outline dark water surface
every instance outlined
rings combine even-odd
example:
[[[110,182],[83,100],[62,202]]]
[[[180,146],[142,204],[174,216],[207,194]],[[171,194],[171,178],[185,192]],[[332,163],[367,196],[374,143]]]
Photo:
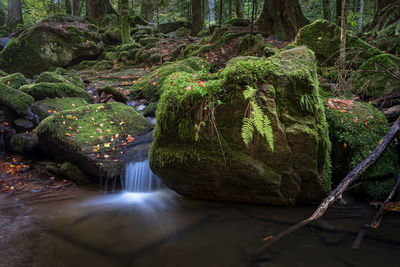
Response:
[[[369,222],[375,211],[364,204],[355,204],[345,207],[331,208],[324,218],[310,226],[296,232],[279,242],[261,257],[255,258],[251,256],[260,246],[264,237],[275,234],[281,230],[309,216],[315,207],[272,207],[253,205],[200,201],[185,199],[166,189],[153,193],[124,193],[104,194],[89,188],[81,188],[74,191],[42,196],[26,201],[0,195],[0,266],[139,266],[291,266],[400,266],[400,215],[392,213],[386,215],[379,229],[368,231],[358,251],[351,250],[352,243],[362,225]]]

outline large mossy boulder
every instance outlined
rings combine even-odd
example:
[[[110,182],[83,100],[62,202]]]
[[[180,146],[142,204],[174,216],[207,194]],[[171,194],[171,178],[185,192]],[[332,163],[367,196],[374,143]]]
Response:
[[[164,63],[161,67],[147,74],[143,77],[139,79],[136,83],[132,85],[131,90],[131,97],[136,99],[139,98],[145,98],[149,100],[157,101],[161,94],[163,85],[166,79],[171,75],[177,72],[182,72],[194,74],[196,73],[207,72],[210,70],[210,64],[202,58],[196,57],[191,57],[181,61]]]
[[[95,58],[103,51],[103,46],[99,34],[93,30],[87,23],[80,21],[78,17],[64,16],[55,16],[32,26],[23,31],[18,38],[13,39],[0,54],[0,68],[10,73],[19,72],[29,76],[35,75],[54,67],[64,67],[78,63],[85,59]]]
[[[23,74],[19,73],[13,73],[15,74],[8,75],[0,78],[0,83],[4,84],[15,89],[19,89],[20,87],[29,83]]]
[[[89,103],[85,100],[81,98],[66,97],[64,98],[48,98],[35,102],[32,106],[32,111],[38,116],[40,120],[42,120],[54,114],[65,110],[69,110],[77,108],[88,104]]]
[[[337,182],[344,178],[349,172],[370,155],[385,135],[389,129],[387,121],[383,113],[378,110],[371,105],[365,103],[344,99],[327,99],[325,103],[326,109],[326,115],[329,126],[330,139],[332,143],[332,157],[333,177]],[[387,197],[396,181],[397,166],[396,166],[398,157],[394,146],[390,145],[377,161],[361,176],[360,181],[356,186],[356,191],[362,193],[370,198],[381,200]]]
[[[11,150],[16,153],[22,154],[26,154],[31,152],[36,148],[38,147],[38,138],[36,134],[37,133],[28,133],[30,134],[24,133],[18,133],[13,136],[10,140],[10,144],[9,145]]]
[[[391,94],[400,91],[400,58],[394,56],[389,54],[383,54],[371,58],[362,64],[360,68],[356,71],[352,72],[350,79],[350,83],[352,84],[352,91],[357,94],[365,98],[381,96]]]
[[[6,85],[0,83],[0,103],[5,106],[9,108],[19,114],[27,114],[28,112],[28,108],[32,105],[34,101],[33,97],[19,90],[9,87]]]
[[[89,105],[70,110],[60,112],[49,117],[43,120],[36,129],[42,148],[52,153],[57,160],[70,162],[79,166],[81,170],[88,174],[97,176],[110,177],[116,177],[123,171],[124,163],[119,161],[120,153],[130,144],[134,144],[135,138],[148,132],[153,128],[152,124],[133,108],[118,102],[113,103]]]
[[[294,49],[281,52],[270,58],[252,58],[232,64],[219,74],[210,79],[186,73],[177,73],[169,77],[164,83],[156,115],[157,123],[154,135],[154,141],[149,152],[149,159],[152,170],[161,177],[166,184],[181,194],[197,198],[285,205],[290,205],[304,201],[319,201],[330,191],[330,143],[323,105],[318,92],[318,83],[315,58],[312,52],[304,47],[298,47]],[[243,142],[246,138],[248,145]]]
[[[324,20],[317,20],[315,22],[305,26],[299,31],[295,39],[296,45],[304,45],[313,50],[320,64],[331,66],[337,61],[340,55],[340,36],[341,28]],[[352,32],[348,32],[347,37],[346,49],[348,54],[346,58],[348,62],[352,61],[352,66],[360,66],[365,61],[372,57],[382,53],[380,50],[368,44],[359,38]]]
[[[35,84],[25,85],[20,88],[21,91],[32,96],[36,100],[34,101],[42,100],[46,98],[52,98],[59,97],[57,98],[68,97],[77,97],[85,99],[87,102],[91,102],[92,98],[85,90],[81,88],[68,83],[54,83],[40,82]]]

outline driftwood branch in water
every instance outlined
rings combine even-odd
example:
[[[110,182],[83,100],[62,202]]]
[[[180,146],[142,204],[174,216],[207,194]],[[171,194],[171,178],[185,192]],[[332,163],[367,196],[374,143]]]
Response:
[[[363,161],[348,174],[340,183],[323,201],[310,217],[286,229],[267,241],[260,249],[257,253],[258,256],[263,253],[272,245],[281,239],[293,232],[305,226],[314,221],[318,220],[324,214],[331,204],[333,204],[335,200],[341,198],[342,194],[350,184],[356,180],[361,174],[377,160],[387,147],[389,144],[399,131],[400,125],[400,116],[391,127],[389,131],[370,155],[370,156]]]
[[[373,219],[370,224],[368,224],[364,225],[363,229],[359,232],[353,244],[352,248],[355,249],[359,249],[362,239],[365,233],[368,228],[372,228],[375,229],[379,227],[381,221],[384,214],[385,208],[386,206],[394,196],[396,192],[400,185],[400,174],[399,174],[395,185],[389,195],[386,199],[381,205],[378,211]]]

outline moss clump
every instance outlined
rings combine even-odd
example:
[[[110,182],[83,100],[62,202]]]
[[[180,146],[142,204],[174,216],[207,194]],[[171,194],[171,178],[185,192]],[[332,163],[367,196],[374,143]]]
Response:
[[[326,113],[330,131],[330,138],[333,145],[332,160],[334,177],[339,180],[343,178],[349,172],[365,159],[366,159],[379,143],[389,129],[387,121],[384,114],[369,104],[343,99],[327,99],[326,104]],[[397,155],[394,146],[391,144],[374,165],[371,166],[361,177],[362,181],[372,182],[379,181],[384,182],[385,178],[394,179],[394,176],[397,172],[396,164],[397,160]],[[369,195],[369,197],[378,199],[381,194],[388,194],[390,190],[385,192],[379,192],[376,194],[371,194],[372,190],[362,192]],[[366,188],[362,186],[358,189],[361,191]]]
[[[56,73],[52,72],[44,72],[40,74],[40,75],[36,80],[37,83],[42,83],[40,82],[47,83],[66,83],[84,89],[86,88],[84,83],[80,81],[80,80],[79,76],[74,75],[68,76],[62,76]]]
[[[132,19],[132,21],[135,23],[133,24],[145,26],[149,24],[148,23],[143,17],[139,15],[135,15]]]
[[[18,133],[20,134],[16,134],[11,138],[10,142],[10,146],[13,152],[20,153],[20,154],[29,153],[37,146],[38,142],[38,138],[36,134],[26,134]]]
[[[155,117],[156,112],[157,108],[157,103],[151,102],[153,103],[151,103],[143,109],[143,115],[147,117],[149,116],[150,117]]]
[[[74,163],[88,172],[98,176],[102,174],[108,177],[114,177],[122,172],[123,164],[109,158],[118,159],[119,151],[134,137],[147,133],[152,129],[153,125],[132,107],[116,102],[111,103],[88,105],[55,114],[43,120],[36,129],[37,134],[42,141],[49,144],[45,148],[53,152],[57,155],[57,150],[51,150],[57,148],[62,149],[65,154],[57,156],[73,159]]]
[[[64,98],[48,98],[36,102],[32,105],[32,109],[35,114],[38,115],[39,119],[42,120],[47,117],[62,111],[74,109],[88,104],[89,103],[85,100],[81,98],[76,98],[66,97]]]
[[[154,141],[149,152],[150,167],[163,179],[166,184],[181,194],[200,198],[288,205],[303,201],[321,200],[330,189],[330,143],[323,105],[319,97],[315,57],[312,52],[304,47],[299,47],[288,51],[282,51],[270,58],[246,58],[246,60],[233,62],[220,73],[213,75],[180,72],[170,75],[163,84],[162,93],[156,113],[157,124],[154,134]],[[268,141],[257,135],[247,147],[241,137],[243,120],[249,101],[244,98],[243,93],[248,86],[254,88],[257,101],[265,115],[269,118],[274,138],[274,150],[272,151]],[[299,99],[308,98],[309,108],[305,107]]]
[[[161,89],[163,84],[167,77],[174,73],[179,72],[193,73],[202,72],[208,72],[211,66],[204,60],[200,58],[195,57],[191,57],[184,60],[172,63],[168,62],[154,71],[145,75],[145,76],[137,81],[131,88],[131,97],[136,98],[147,98],[145,99],[156,101],[159,97],[162,91]]]
[[[225,24],[235,26],[249,26],[251,25],[251,21],[249,19],[241,18],[235,18],[230,20],[226,22],[225,23]]]
[[[24,114],[28,113],[28,108],[33,104],[34,100],[30,95],[2,84],[0,84],[0,103],[10,108],[19,114]]]
[[[92,99],[91,96],[83,89],[74,85],[66,83],[51,83],[42,82],[38,83],[29,85],[25,85],[20,88],[21,91],[30,95],[36,100],[41,100],[47,98],[51,98],[60,97],[58,98],[67,97],[79,97],[84,99],[90,103]]]
[[[97,88],[97,91],[100,96],[103,93],[107,94],[111,94],[116,101],[120,102],[125,103],[129,100],[128,97],[121,92],[114,88],[110,86],[108,86],[101,88]]]
[[[122,39],[121,34],[121,29],[118,27],[112,27],[114,28],[109,28],[102,36],[102,38],[103,42],[109,45],[111,45],[120,44]]]
[[[271,56],[276,53],[277,49],[274,48],[274,47],[264,40],[263,36],[260,34],[257,35],[252,38],[250,34],[246,34],[240,41],[238,50],[238,54],[241,55],[249,55],[247,54],[263,56],[264,52],[265,48],[269,49],[266,51],[267,56]]]
[[[140,45],[144,46],[151,45],[155,45],[159,40],[159,38],[157,37],[144,37],[146,38],[141,38],[139,41]]]
[[[68,162],[64,162],[60,167],[59,171],[60,171],[61,174],[71,180],[80,185],[87,184],[90,182],[89,178],[80,170],[78,166],[75,165]]]
[[[29,83],[23,74],[19,73],[16,73],[0,78],[0,83],[4,84],[15,89],[19,89],[20,87]]]
[[[339,27],[324,20],[318,20],[313,23],[305,26],[299,31],[295,39],[296,45],[306,45],[309,49],[313,50],[320,64],[331,66],[337,61],[340,55],[340,27]],[[347,61],[352,61],[354,66],[359,66],[366,60],[383,52],[375,48],[358,38],[354,33],[350,32],[347,35],[347,50],[348,54],[346,58]]]
[[[400,59],[392,55],[388,54],[383,54],[371,58],[362,64],[360,68],[356,71],[352,72],[350,80],[353,86],[353,92],[364,97],[374,97],[392,93],[399,89],[400,85],[399,79],[395,77],[396,73],[400,75]],[[389,74],[393,73],[394,75]]]
[[[149,59],[149,62],[152,63],[156,63],[161,61],[161,57],[162,57],[160,53],[154,53],[156,54],[152,54]]]

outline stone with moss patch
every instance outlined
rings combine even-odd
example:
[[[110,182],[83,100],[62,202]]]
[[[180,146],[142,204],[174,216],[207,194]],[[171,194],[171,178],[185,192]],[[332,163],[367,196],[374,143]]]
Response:
[[[28,112],[28,108],[33,104],[34,100],[30,95],[23,92],[7,86],[3,84],[0,84],[0,103],[8,107],[14,111],[20,114],[27,114]]]
[[[82,98],[89,102],[92,102],[92,97],[83,89],[74,85],[66,83],[53,83],[42,82],[34,84],[25,85],[20,88],[21,91],[30,95],[37,101],[47,98],[52,98],[59,97],[57,98],[68,97],[77,97]]]
[[[61,174],[62,175],[78,184],[79,185],[89,184],[90,183],[90,179],[80,170],[78,166],[75,165],[68,162],[64,162],[60,167],[59,171]]]
[[[97,88],[97,91],[100,96],[103,93],[112,95],[115,100],[122,103],[126,103],[128,101],[128,97],[124,94],[118,90],[110,86],[108,86],[101,88]]]
[[[309,49],[313,50],[320,64],[333,66],[340,56],[340,27],[339,27],[324,20],[318,20],[311,24],[304,26],[298,33],[295,40],[297,45],[306,45]],[[366,60],[382,53],[380,50],[371,46],[359,38],[352,32],[348,32],[347,37],[347,50],[348,54],[345,60],[354,62],[353,66],[359,66]]]
[[[243,18],[236,18],[232,19],[224,23],[226,24],[234,26],[249,26],[251,25],[251,21],[249,19]]]
[[[124,163],[118,160],[124,150],[131,144],[135,144],[135,138],[148,132],[153,128],[152,124],[133,108],[118,102],[113,103],[88,105],[55,114],[43,120],[36,129],[38,135],[43,148],[51,152],[59,161],[67,161],[77,165],[85,172],[97,176],[114,177],[119,175],[123,171]]]
[[[54,114],[65,110],[69,110],[77,108],[88,104],[88,103],[85,99],[79,98],[66,97],[64,98],[48,98],[36,102],[32,105],[32,109],[35,114],[38,115],[39,119],[42,120]]]
[[[88,24],[75,17],[63,16],[63,20],[49,18],[49,19],[30,27],[23,31],[19,37],[10,41],[5,49],[0,52],[0,68],[11,73],[20,72],[25,75],[32,76],[48,70],[52,67],[63,67],[71,65],[73,63],[77,63],[85,59],[98,56],[103,51],[103,45],[98,34],[90,30]]]
[[[23,74],[19,73],[16,73],[0,78],[0,83],[4,84],[15,89],[19,89],[20,87],[29,83]]]
[[[326,114],[329,125],[330,138],[332,142],[332,154],[333,176],[338,182],[343,178],[362,161],[367,158],[385,135],[389,129],[387,120],[381,112],[369,104],[343,99],[336,99],[332,98],[326,100]],[[397,160],[397,155],[394,146],[391,144],[374,165],[371,166],[361,177],[362,185],[355,187],[357,191],[367,194],[370,198],[381,199],[381,196],[387,195],[391,190],[386,186],[378,186],[383,190],[371,190],[371,185],[378,183],[385,183],[389,180],[393,183],[397,172],[396,164]]]
[[[37,147],[38,143],[38,138],[36,134],[34,133],[28,134],[22,133],[18,133],[11,138],[10,143],[10,147],[12,151],[18,153],[22,154],[26,154],[31,152]]]
[[[399,58],[389,54],[383,54],[371,58],[361,65],[361,67],[356,71],[352,72],[350,79],[352,86],[352,91],[364,97],[373,97],[391,94],[400,90],[400,83],[399,79],[400,75],[400,60]]]
[[[46,83],[66,83],[84,89],[86,88],[84,83],[80,80],[79,76],[75,75],[63,76],[54,72],[42,72],[36,80],[37,83],[43,82]]]
[[[210,68],[209,63],[202,59],[197,57],[191,57],[184,60],[171,63],[171,62],[163,63],[165,64],[154,71],[147,74],[136,82],[131,88],[131,97],[136,98],[145,98],[149,100],[157,101],[162,91],[161,89],[163,84],[167,77],[174,73],[179,72],[193,73],[202,72],[208,72]]]
[[[179,72],[169,76],[164,83],[156,115],[157,123],[154,135],[154,141],[149,152],[149,159],[152,170],[161,177],[166,184],[179,193],[197,198],[288,205],[304,201],[319,201],[330,191],[330,144],[324,110],[318,91],[318,83],[315,58],[312,52],[304,47],[299,47],[294,49],[280,52],[269,58],[255,58],[236,62],[215,76],[199,75]],[[273,135],[273,149],[264,137],[256,133],[247,147],[242,140],[242,130],[244,115],[249,108],[249,100],[245,99],[243,92],[250,87],[255,91],[254,96],[258,106],[269,119]]]

